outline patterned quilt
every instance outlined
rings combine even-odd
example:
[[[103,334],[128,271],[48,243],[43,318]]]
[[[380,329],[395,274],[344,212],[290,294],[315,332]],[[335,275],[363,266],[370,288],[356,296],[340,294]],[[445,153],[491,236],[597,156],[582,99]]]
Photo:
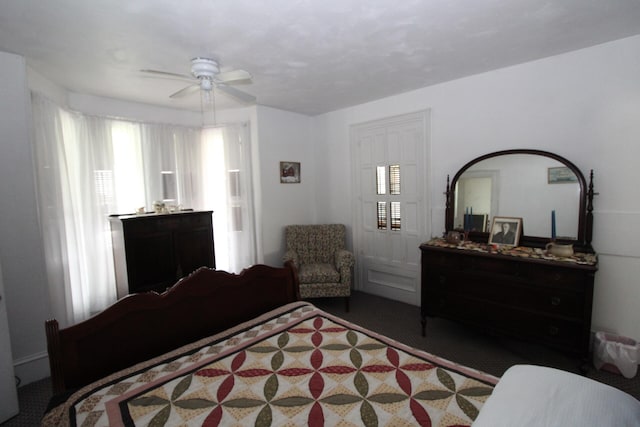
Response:
[[[44,417],[42,425],[113,426],[117,425],[156,426],[301,426],[400,426],[409,425],[432,426],[470,426],[496,383],[497,378],[453,363],[407,346],[328,314],[307,303],[298,302],[287,305],[247,323],[113,375],[80,390]]]

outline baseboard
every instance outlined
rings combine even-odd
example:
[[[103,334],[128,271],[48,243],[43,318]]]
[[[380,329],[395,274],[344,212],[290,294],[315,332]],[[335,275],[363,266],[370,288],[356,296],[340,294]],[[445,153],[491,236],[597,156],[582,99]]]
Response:
[[[50,372],[48,356],[48,352],[41,352],[14,361],[14,370],[15,376],[19,378],[20,381],[19,386],[23,386],[50,376]]]

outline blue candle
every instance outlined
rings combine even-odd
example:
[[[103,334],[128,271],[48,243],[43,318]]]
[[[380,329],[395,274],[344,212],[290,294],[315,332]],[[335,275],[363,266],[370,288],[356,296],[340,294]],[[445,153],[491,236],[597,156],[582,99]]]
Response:
[[[551,234],[552,240],[555,240],[556,238],[556,225],[555,210],[552,210],[551,215]]]
[[[473,212],[472,207],[470,207],[469,222],[469,230],[470,232],[473,228]]]
[[[465,208],[464,223],[464,231],[467,231],[468,229],[469,218],[468,216],[469,212],[469,208],[467,207]]]

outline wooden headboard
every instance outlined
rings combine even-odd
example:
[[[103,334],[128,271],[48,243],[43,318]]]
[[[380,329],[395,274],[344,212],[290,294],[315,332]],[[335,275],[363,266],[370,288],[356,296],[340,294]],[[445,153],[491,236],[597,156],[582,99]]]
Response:
[[[203,267],[178,282],[161,295],[154,292],[133,294],[126,296],[93,317],[67,328],[60,329],[56,319],[46,321],[45,326],[54,395],[81,387],[107,375],[234,326],[282,305],[299,300],[298,278],[293,264],[287,263],[283,268],[255,265],[238,274],[218,271]]]

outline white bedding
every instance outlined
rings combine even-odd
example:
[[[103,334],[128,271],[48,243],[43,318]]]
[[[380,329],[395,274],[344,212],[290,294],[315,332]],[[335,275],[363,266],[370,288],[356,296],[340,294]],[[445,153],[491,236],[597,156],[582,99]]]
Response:
[[[496,427],[505,426],[514,427],[544,426],[581,427],[590,426],[605,427],[609,426],[624,427],[640,427],[640,402],[628,394],[605,384],[574,374],[551,368],[529,365],[516,365],[506,371],[478,415],[472,427]]]

